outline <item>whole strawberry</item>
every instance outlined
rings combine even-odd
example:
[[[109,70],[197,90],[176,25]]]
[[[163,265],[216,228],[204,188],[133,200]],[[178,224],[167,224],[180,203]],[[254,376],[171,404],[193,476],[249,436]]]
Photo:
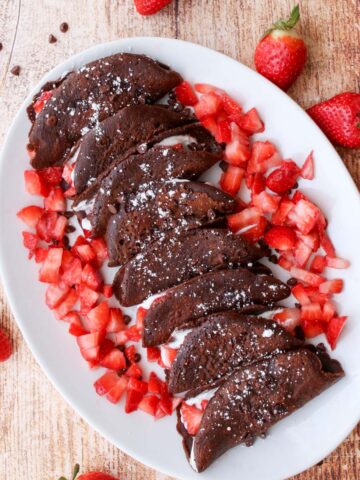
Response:
[[[152,15],[156,13],[166,6],[171,3],[172,0],[134,0],[135,6],[138,13],[145,16],[150,15]]]
[[[71,478],[71,480],[119,480],[119,479],[107,474],[100,472],[94,472],[96,471],[86,473],[81,475],[78,478],[77,476],[79,472],[80,468],[79,464],[76,464],[74,467]],[[68,480],[64,477],[61,477],[57,480]]]
[[[333,143],[343,146],[353,148],[360,148],[360,93],[345,92],[337,95],[325,101],[310,107],[307,112]]]
[[[12,352],[12,346],[8,337],[2,329],[0,329],[0,362],[2,362],[6,360],[11,356]]]
[[[307,59],[307,47],[303,40],[293,29],[300,19],[299,6],[297,5],[292,9],[289,19],[281,19],[272,25],[265,35],[256,47],[254,60],[257,71],[285,91],[289,88],[302,71]]]

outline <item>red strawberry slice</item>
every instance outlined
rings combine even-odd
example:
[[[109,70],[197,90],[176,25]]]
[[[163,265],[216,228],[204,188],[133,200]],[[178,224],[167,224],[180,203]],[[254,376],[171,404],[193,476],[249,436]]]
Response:
[[[113,294],[113,292],[112,285],[104,284],[102,290],[103,295],[107,298],[111,298]]]
[[[63,252],[63,248],[49,248],[46,258],[40,270],[39,275],[39,281],[49,283],[55,283],[59,282],[60,278],[60,269],[62,258]]]
[[[100,472],[90,472],[83,474],[78,477],[77,480],[118,480],[118,478],[113,477],[115,476],[110,475]]]
[[[321,322],[316,322],[312,321],[304,320],[301,324],[305,337],[306,338],[313,338],[323,333],[325,328],[323,323]]]
[[[104,301],[92,309],[87,313],[87,318],[89,325],[91,331],[99,332],[105,330],[109,320],[109,307],[107,302]]]
[[[303,285],[301,284],[297,284],[291,289],[292,293],[297,300],[301,305],[306,305],[311,303],[310,300],[309,296],[308,296],[306,291]]]
[[[36,206],[29,206],[24,208],[17,212],[17,217],[21,219],[29,228],[35,228],[44,210],[40,207]]]
[[[105,240],[102,238],[95,238],[90,241],[91,249],[95,252],[96,258],[96,263],[97,267],[101,267],[104,262],[108,257],[107,245],[106,244]]]
[[[239,128],[236,123],[232,122],[230,126],[231,130],[231,141],[226,145],[225,154],[225,160],[232,165],[243,166],[251,156],[250,144],[249,139],[246,133]]]
[[[301,312],[301,320],[303,321],[316,322],[321,322],[322,318],[322,312],[321,305],[318,303],[310,303],[312,304],[308,304],[302,305]]]
[[[322,283],[319,287],[319,291],[320,293],[329,294],[329,293],[334,294],[340,293],[343,289],[343,283],[344,283],[342,279],[335,279],[327,281],[326,281]]]
[[[82,326],[78,325],[75,323],[70,323],[69,329],[68,332],[72,335],[76,337],[82,336],[88,333]],[[74,312],[69,312],[72,313]]]
[[[161,357],[161,353],[159,348],[157,347],[148,347],[147,350],[147,360],[150,362],[157,362]]]
[[[147,313],[148,309],[145,309],[144,307],[140,307],[137,309],[136,318],[136,327],[140,332],[141,330],[142,332],[144,319]]]
[[[12,346],[8,336],[6,334],[1,328],[0,330],[0,362],[4,362],[5,361],[11,356],[12,352]]]
[[[324,260],[325,260],[327,266],[331,268],[340,269],[344,269],[349,267],[350,266],[350,262],[347,260],[340,258],[326,256]]]
[[[219,88],[209,84],[201,83],[196,83],[194,86],[195,91],[202,94],[208,94],[210,93],[215,94],[221,97],[225,92],[225,91]]]
[[[253,143],[252,147],[251,156],[247,168],[249,174],[258,172],[262,173],[266,172],[269,168],[277,166],[281,164],[282,160],[277,151],[275,147],[271,142],[266,141],[264,142],[258,141]]]
[[[305,179],[311,180],[314,178],[315,172],[314,161],[313,156],[313,152],[312,150],[306,159],[302,167],[300,172],[300,176]]]
[[[220,95],[222,101],[222,105],[224,110],[229,116],[234,115],[239,115],[243,113],[241,106],[232,98],[225,92],[221,92]]]
[[[283,194],[294,187],[295,184],[300,171],[299,167],[292,161],[286,161],[282,163],[281,167],[277,169],[270,173],[266,180],[266,184],[269,189],[279,194]]]
[[[55,315],[57,319],[62,319],[71,311],[78,300],[78,297],[75,291],[76,290],[70,289],[69,291],[62,302],[55,308]]]
[[[304,267],[308,261],[312,253],[312,249],[306,244],[300,240],[298,240],[295,247],[294,254],[295,260],[297,265],[301,267]]]
[[[233,165],[229,165],[226,170],[222,175],[220,181],[220,188],[225,192],[233,196],[235,196],[240,189],[241,183],[245,173],[245,169]]]
[[[234,121],[237,123],[240,128],[248,134],[251,135],[255,133],[259,133],[264,131],[264,124],[261,119],[256,109],[257,108],[253,108],[247,112],[243,115],[234,117]]]
[[[290,271],[292,277],[296,278],[298,280],[308,285],[314,286],[318,287],[320,284],[324,282],[324,278],[319,275],[310,272],[304,269],[301,269],[296,267],[292,267]]]
[[[194,108],[195,114],[201,121],[204,117],[215,115],[219,112],[222,107],[222,103],[221,98],[217,95],[213,93],[209,93],[201,96],[198,102]]]
[[[111,390],[117,384],[120,377],[113,371],[108,370],[108,371],[99,378],[94,384],[95,389],[97,394],[101,396],[105,394]],[[83,337],[78,337],[81,338]]]
[[[95,305],[99,297],[99,293],[91,289],[86,285],[82,284],[80,284],[78,289],[77,292],[79,297],[80,303],[80,310],[82,314],[84,314],[88,313],[91,308]]]
[[[182,82],[182,83],[175,88],[175,93],[178,101],[184,105],[187,106],[193,106],[197,103],[198,99],[192,87],[189,82],[185,81]]]
[[[100,365],[109,369],[112,370],[118,371],[122,369],[126,368],[126,362],[125,355],[121,351],[114,347],[111,351],[100,360]]]
[[[23,233],[22,231],[23,239],[23,244],[25,248],[29,249],[29,253],[28,258],[32,258],[33,254],[36,253],[39,240],[38,236],[29,232],[24,231]],[[47,248],[45,251],[44,259],[46,258],[47,252]]]
[[[261,173],[257,173],[252,175],[248,175],[247,179],[253,179],[251,180],[251,184],[247,187],[252,190],[251,191],[252,195],[257,195],[264,191],[266,187],[266,180],[263,174]]]
[[[293,208],[294,207],[294,203],[287,197],[283,197],[276,212],[272,215],[271,222],[275,225],[284,225],[290,212]]]
[[[114,386],[106,393],[106,397],[110,402],[115,404],[118,403],[126,389],[128,381],[128,378],[125,376],[120,376],[122,377],[118,377],[118,379]]]
[[[160,399],[155,395],[151,395],[143,398],[140,402],[138,406],[138,409],[143,411],[149,414],[150,415],[155,417],[155,416]]]
[[[274,319],[280,323],[285,329],[291,332],[293,332],[295,328],[299,325],[300,325],[300,310],[297,308],[284,308],[281,312],[277,312],[274,316]]]
[[[148,384],[145,382],[134,377],[130,377],[127,385],[127,389],[130,390],[134,390],[145,395],[148,391]]]
[[[141,367],[136,363],[134,363],[130,365],[125,374],[129,377],[133,377],[139,379],[141,379],[143,374]]]
[[[311,250],[316,251],[318,250],[320,246],[320,242],[318,234],[316,230],[312,230],[309,234],[305,235],[301,234],[298,234],[298,238],[310,248]]]
[[[230,122],[226,119],[222,119],[224,120],[218,120],[217,127],[217,133],[215,136],[216,140],[220,143],[226,143],[231,142],[232,135],[231,130]]]
[[[72,257],[70,253],[69,254],[71,257],[70,261],[66,263],[66,265],[63,264],[62,267],[63,272],[61,278],[64,283],[71,286],[80,284],[82,275],[82,267],[81,260],[78,258]]]
[[[36,231],[40,238],[41,239],[49,243],[54,237],[54,231],[56,227],[58,216],[56,212],[51,212],[43,211],[43,212],[37,223],[36,227]]]
[[[296,243],[296,234],[291,228],[283,226],[273,226],[265,233],[264,238],[265,242],[272,248],[279,250],[289,250],[293,249]]]
[[[238,213],[232,214],[227,217],[228,225],[232,232],[237,232],[247,227],[256,225],[262,215],[258,208],[253,207],[245,209]]]
[[[317,222],[320,216],[320,212],[319,208],[312,203],[306,200],[299,200],[295,205],[288,215],[289,220],[296,225],[297,229],[303,234],[307,234],[313,229]]]
[[[134,0],[134,2],[137,12],[142,15],[146,16],[155,14],[166,6],[171,3],[172,0]]]
[[[322,320],[326,322],[329,322],[332,318],[336,316],[336,308],[332,301],[326,301],[322,307]]]
[[[93,265],[89,263],[87,263],[84,267],[82,271],[81,280],[82,283],[86,285],[90,288],[95,291],[99,291],[102,284],[103,283],[101,274],[99,270],[95,269]]]
[[[48,286],[46,290],[45,297],[46,304],[50,309],[54,309],[55,308],[63,301],[70,289],[69,286],[61,282],[57,284],[52,284]]]
[[[343,316],[339,317],[333,317],[329,322],[327,325],[326,332],[326,336],[329,344],[332,350],[335,349],[337,342],[339,336],[344,327],[347,320],[347,316]]]
[[[129,345],[131,346],[126,347],[125,352],[126,357],[130,363],[137,363],[135,362],[136,356],[136,350],[134,345]]]
[[[267,221],[265,217],[260,217],[255,225],[241,232],[242,237],[246,238],[248,241],[252,242],[256,242],[261,238],[262,238],[266,229],[267,225]]]
[[[51,187],[57,186],[61,183],[62,179],[63,167],[58,167],[54,166],[56,167],[49,167],[38,171],[38,172],[42,179],[44,183]]]
[[[321,246],[325,252],[328,257],[336,257],[336,254],[334,246],[332,242],[327,234],[324,229],[319,229],[320,243]]]
[[[100,346],[104,338],[102,333],[98,332],[94,332],[89,334],[88,334],[77,337],[77,342],[81,353],[85,360],[93,362],[98,361],[100,352]]]
[[[106,329],[107,333],[116,333],[121,331],[125,329],[126,327],[122,311],[118,308],[110,308],[109,313],[109,320],[107,324]]]
[[[315,255],[312,260],[310,267],[310,271],[316,273],[322,273],[324,270],[326,266],[326,257],[319,255]]]
[[[270,213],[272,214],[276,212],[280,201],[281,197],[276,195],[272,195],[265,191],[263,191],[257,195],[253,195],[252,200],[253,205],[258,208],[264,213]]]
[[[46,102],[51,98],[52,94],[52,90],[48,90],[50,91],[43,91],[38,98],[34,103],[33,107],[34,111],[38,114],[43,108]]]
[[[66,202],[63,191],[60,187],[55,187],[50,190],[49,194],[44,200],[44,205],[45,209],[49,211],[64,212],[66,209]]]
[[[178,351],[178,349],[174,349],[166,346],[161,346],[161,359],[166,369],[167,368],[171,368],[172,364],[174,361]]]
[[[35,249],[35,262],[38,263],[42,263],[44,262],[47,255],[47,250],[49,249],[40,247]],[[36,238],[38,238],[37,236]],[[64,256],[64,253],[63,254]]]
[[[148,383],[148,391],[149,393],[153,393],[160,394],[162,390],[161,383],[162,385],[162,382],[158,377],[155,372],[150,372]]]
[[[196,435],[200,427],[201,422],[203,415],[203,411],[197,408],[193,405],[188,405],[187,403],[183,402],[181,406],[180,410],[182,421],[186,429],[190,435]]]
[[[72,248],[72,250],[79,256],[83,263],[87,263],[93,261],[96,257],[96,255],[90,245],[86,244],[82,245],[78,245]]]
[[[41,177],[40,173],[34,170],[27,170],[24,172],[25,188],[30,195],[34,195],[46,197],[49,191],[48,187],[45,183]]]
[[[202,126],[208,130],[215,138],[217,141],[221,141],[219,139],[219,131],[218,124],[214,116],[210,115],[202,119],[201,122]]]
[[[135,390],[127,390],[126,394],[125,411],[126,413],[130,413],[137,410],[138,408],[139,404],[143,398],[144,395],[142,393]]]

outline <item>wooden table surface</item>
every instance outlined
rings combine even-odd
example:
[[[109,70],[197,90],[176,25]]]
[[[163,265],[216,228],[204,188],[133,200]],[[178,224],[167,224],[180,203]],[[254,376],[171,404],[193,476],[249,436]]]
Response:
[[[180,38],[201,44],[225,53],[252,67],[254,49],[259,36],[272,21],[289,12],[294,1],[282,0],[176,0],[161,13],[149,18],[143,18],[136,14],[131,0],[0,0],[0,42],[4,45],[0,55],[0,142],[2,142],[14,116],[30,88],[50,69],[73,54],[96,44],[124,37],[149,35]],[[78,462],[86,469],[105,469],[124,480],[158,480],[168,478],[143,466],[111,445],[85,423],[60,396],[35,361],[20,334],[3,295],[0,298],[1,326],[7,330],[13,340],[15,352],[11,359],[0,366],[0,478],[5,480],[55,480],[63,473],[69,474],[73,464]],[[304,73],[288,93],[303,107],[345,90],[360,91],[360,0],[302,0],[301,5],[301,30],[309,45],[309,60]],[[360,424],[340,447],[321,464],[294,478],[298,480],[354,480],[360,478]],[[340,154],[358,186],[360,182],[359,152],[340,149]],[[65,20],[71,27],[66,34],[59,32],[59,24]],[[9,72],[14,65],[21,65],[20,77]],[[50,32],[59,39],[54,45],[48,42]],[[36,307],[29,313],[36,320]]]

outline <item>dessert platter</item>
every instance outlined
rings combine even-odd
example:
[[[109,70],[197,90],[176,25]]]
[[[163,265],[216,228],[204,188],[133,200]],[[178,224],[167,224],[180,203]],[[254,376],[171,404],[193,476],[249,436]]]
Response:
[[[359,327],[357,248],[360,226],[358,192],[335,150],[305,112],[274,85],[238,62],[199,46],[171,39],[135,38],[98,46],[76,56],[49,72],[25,101],[14,122],[2,152],[0,179],[0,266],[8,298],[19,325],[36,358],[64,397],[90,424],[121,449],[150,466],[178,478],[217,478],[284,479],[309,467],[331,452],[359,421],[360,378]]]

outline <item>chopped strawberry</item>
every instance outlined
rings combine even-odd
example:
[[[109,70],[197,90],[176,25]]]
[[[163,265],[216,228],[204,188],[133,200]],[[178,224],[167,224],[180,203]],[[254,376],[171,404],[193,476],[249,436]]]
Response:
[[[265,233],[264,238],[265,242],[272,248],[279,250],[289,250],[295,247],[296,241],[296,234],[291,228],[283,226],[273,226]]]
[[[330,293],[335,294],[340,293],[343,289],[343,283],[344,283],[342,279],[332,279],[334,280],[329,280],[322,283],[319,287],[320,294],[321,293],[327,294]]]
[[[319,255],[315,255],[312,260],[310,267],[310,271],[316,273],[322,273],[324,270],[326,266],[326,257]]]
[[[82,326],[82,323],[81,318],[78,311],[72,311],[70,312],[64,316],[62,320],[67,323],[72,323],[77,325]],[[86,333],[88,333],[87,331]]]
[[[78,245],[72,248],[72,250],[79,256],[82,261],[82,262],[87,263],[93,261],[96,257],[96,255],[90,245],[86,244],[82,245]]]
[[[328,300],[329,302],[330,297],[328,294],[320,293],[318,289],[319,288],[308,286],[304,288],[306,289],[305,290],[311,301],[311,302],[315,303],[319,303],[320,305],[324,305]]]
[[[55,315],[57,319],[63,319],[72,309],[78,300],[78,297],[75,291],[76,290],[70,289],[66,296],[65,297],[62,301],[55,309]]]
[[[301,322],[301,326],[303,330],[306,339],[307,338],[312,338],[324,333],[324,324],[321,322],[317,322],[305,320]]]
[[[257,195],[253,195],[252,200],[253,205],[258,208],[264,213],[270,213],[272,214],[276,212],[280,201],[281,197],[276,195],[272,195],[265,191],[263,191]]]
[[[304,234],[308,234],[312,230],[316,224],[319,217],[320,211],[314,204],[306,200],[299,200],[295,205],[293,209],[289,212],[288,217],[291,222],[294,223],[299,231]]]
[[[284,225],[290,212],[293,208],[294,207],[294,203],[287,197],[283,197],[276,212],[272,215],[271,222],[275,225]]]
[[[328,257],[336,257],[336,254],[335,249],[331,241],[326,232],[322,229],[319,230],[320,242],[321,246],[325,252]]]
[[[103,295],[107,298],[111,298],[113,294],[113,292],[112,285],[106,284],[104,284],[102,290]]]
[[[295,184],[300,171],[299,167],[292,161],[284,161],[281,166],[281,167],[271,172],[267,178],[266,183],[267,187],[271,190],[279,194],[283,194],[294,187]]]
[[[308,285],[314,286],[318,286],[322,283],[324,282],[324,278],[319,275],[310,272],[306,270],[295,267],[292,267],[290,271],[291,275],[291,276],[304,283]]]
[[[127,390],[126,395],[125,411],[126,413],[130,413],[136,410],[137,410],[138,407],[144,395],[142,393],[135,390]]]
[[[60,187],[55,187],[50,190],[50,191],[48,195],[44,200],[44,205],[45,209],[49,211],[64,212],[66,209],[66,202],[63,191]]]
[[[209,84],[201,83],[196,83],[194,86],[195,91],[202,94],[208,94],[210,93],[215,94],[220,96],[225,93],[225,91],[219,88]]]
[[[240,166],[244,166],[251,155],[249,139],[246,133],[239,128],[236,123],[232,122],[230,126],[231,130],[231,141],[226,145],[225,154],[225,160],[232,165]]]
[[[263,237],[265,231],[267,226],[267,222],[266,218],[262,216],[262,217],[259,218],[257,222],[253,227],[249,228],[242,232],[240,232],[242,236],[251,242],[256,242],[261,238]]]
[[[153,393],[160,394],[161,392],[161,381],[158,377],[155,372],[150,372],[148,383],[148,391],[149,393]]]
[[[3,331],[5,330],[0,329],[0,362],[3,362],[7,360],[12,354],[13,349],[9,338],[5,332]]]
[[[274,145],[268,141],[264,142],[258,141],[253,143],[252,147],[251,156],[247,167],[248,173],[257,173],[255,172],[264,173],[270,168],[280,165],[282,161]]]
[[[21,219],[29,228],[35,228],[44,210],[40,207],[36,206],[29,206],[24,208],[17,212],[17,217]]]
[[[119,332],[125,329],[126,328],[122,311],[118,308],[110,308],[109,313],[109,320],[107,324],[106,329],[107,333],[114,333]]]
[[[103,301],[87,313],[87,318],[89,325],[91,331],[101,331],[105,330],[109,320],[109,307],[107,302]]]
[[[202,126],[208,130],[215,138],[218,142],[219,135],[219,131],[218,124],[214,116],[210,115],[202,119],[201,122]]]
[[[38,171],[39,174],[44,182],[50,187],[59,186],[62,180],[63,167],[59,166],[52,166],[54,167],[49,167]]]
[[[126,336],[128,341],[132,341],[136,342],[140,340],[141,338],[141,333],[136,326],[137,325],[133,325],[126,330]]]
[[[277,312],[274,316],[274,320],[278,321],[285,329],[291,332],[293,332],[296,326],[300,325],[300,310],[297,308],[284,308],[281,312]]]
[[[283,254],[281,254],[278,259],[278,265],[282,268],[286,270],[290,271],[293,266],[294,266],[295,260],[292,261],[287,258],[284,257]]]
[[[62,265],[62,268],[63,272],[61,278],[63,282],[71,286],[80,284],[82,275],[82,266],[81,262],[79,258],[72,257],[70,261],[66,266]]]
[[[100,346],[102,342],[104,337],[102,333],[98,332],[94,332],[88,334],[77,337],[77,343],[80,349],[80,351],[84,358],[88,361],[93,361],[98,360],[100,351]]]
[[[119,346],[119,345],[123,346],[124,345],[128,342],[128,338],[126,332],[126,330],[122,330],[118,332],[113,332],[107,333],[107,337],[112,340],[115,346]]]
[[[95,253],[96,257],[96,263],[98,267],[101,267],[104,262],[108,257],[107,245],[106,244],[105,240],[102,238],[93,238],[90,242],[90,243],[92,249]]]
[[[39,238],[38,236],[32,233],[24,231],[23,233],[22,231],[23,239],[23,244],[25,248],[29,249],[29,258],[32,258],[34,251],[36,255],[37,245],[38,247]],[[46,251],[45,250],[47,256],[47,249]]]
[[[58,215],[56,221],[55,225],[52,231],[52,235],[54,240],[56,240],[60,241],[64,238],[65,231],[67,224],[67,218],[61,215]]]
[[[52,95],[52,91],[50,90],[48,91],[44,91],[42,92],[34,103],[33,106],[34,111],[38,114],[43,108],[46,102],[50,99]]]
[[[326,332],[326,336],[332,350],[335,349],[339,335],[343,329],[346,322],[347,318],[346,316],[342,316],[340,317],[333,317],[329,322],[327,325]]]
[[[215,136],[216,140],[220,143],[226,143],[231,142],[232,135],[231,130],[230,122],[228,120],[224,119],[225,120],[218,120],[217,127],[217,132]]]
[[[234,165],[229,165],[225,172],[224,171],[222,175],[220,181],[220,188],[225,192],[233,196],[235,196],[239,190],[241,185],[241,182],[243,178],[245,171],[243,168],[238,167]]]
[[[42,263],[44,262],[47,255],[47,253],[48,249],[46,248],[39,247],[35,249],[35,262],[38,263]],[[64,253],[63,254],[64,256]]]
[[[148,309],[146,309],[143,307],[138,307],[136,314],[136,328],[140,331],[142,331],[143,327],[144,318],[145,318],[148,311]]]
[[[335,316],[336,316],[336,310],[335,306],[332,301],[328,301],[326,302],[325,302],[322,308],[322,319],[323,321],[328,322]]]
[[[128,379],[126,376],[120,376],[122,377],[118,377],[118,379],[114,386],[106,393],[106,397],[110,402],[115,404],[118,403],[123,394],[126,390]]]
[[[257,173],[252,175],[248,175],[247,179],[248,178],[252,177],[252,181],[250,186],[247,187],[252,190],[251,191],[252,195],[257,195],[264,191],[266,187],[266,180],[263,174],[261,173]]]
[[[121,351],[114,347],[111,351],[100,360],[100,365],[109,369],[118,371],[122,369],[126,368],[126,362],[125,355]]]
[[[156,362],[160,359],[161,355],[160,349],[157,347],[148,347],[147,350],[147,360],[150,362]]]
[[[39,275],[39,281],[49,283],[57,283],[60,279],[60,269],[62,258],[63,252],[63,248],[49,248],[46,258],[40,270]]]
[[[155,395],[151,395],[143,398],[140,402],[138,406],[138,409],[143,411],[149,414],[150,415],[155,417],[156,412],[160,399]]]
[[[99,297],[99,293],[89,288],[88,286],[84,284],[80,284],[78,289],[78,293],[80,302],[80,310],[82,314],[84,314],[88,313],[91,308],[95,305]]]
[[[262,215],[258,208],[253,207],[245,209],[238,213],[232,214],[227,217],[228,225],[232,232],[237,232],[247,227],[256,225]]]
[[[25,186],[26,192],[32,195],[36,195],[46,197],[48,193],[48,188],[47,186],[41,177],[40,173],[34,170],[27,170],[24,172]]]
[[[312,180],[314,177],[315,172],[314,171],[314,167],[313,152],[312,150],[306,159],[302,167],[300,172],[300,176],[305,179]]]
[[[298,240],[294,251],[294,255],[296,262],[297,266],[304,267],[308,261],[312,253],[312,249],[310,247],[300,240]]]
[[[69,286],[61,282],[58,283],[49,285],[46,290],[45,297],[46,305],[51,309],[53,309],[57,307],[64,299],[69,291]]]
[[[93,265],[89,263],[87,263],[84,267],[82,271],[81,280],[82,283],[86,285],[90,288],[95,291],[99,291],[101,286],[103,282],[101,274],[99,270],[95,269]]]
[[[69,334],[70,334],[76,337],[82,336],[87,334],[88,332],[81,326],[75,323],[70,323],[69,330],[68,329]]]
[[[100,361],[108,355],[115,347],[114,343],[111,339],[104,337],[101,342],[100,346],[99,357],[99,361]]]
[[[219,112],[220,108],[222,107],[222,103],[221,98],[217,95],[213,93],[209,93],[207,94],[203,94],[195,106],[194,109],[196,117],[201,120],[207,116],[214,115]]]
[[[314,252],[318,250],[320,245],[320,242],[317,230],[313,229],[311,232],[306,235],[302,234],[298,234],[299,239],[310,248]]]
[[[174,361],[178,351],[178,349],[174,349],[166,346],[161,346],[161,359],[166,368],[171,368],[172,364]]]
[[[197,96],[189,82],[185,81],[182,82],[182,83],[175,88],[175,93],[178,101],[184,105],[187,106],[193,106],[197,103],[198,99]]]
[[[135,377],[133,378],[141,379],[142,377],[142,371],[141,367],[136,363],[134,363],[130,365],[125,374],[129,377]]]
[[[190,435],[196,435],[200,427],[201,422],[203,414],[201,410],[197,408],[193,405],[188,405],[187,403],[183,402],[180,408],[181,417],[183,422],[184,426]]]
[[[94,384],[95,389],[97,394],[101,396],[109,392],[117,384],[120,377],[113,371],[109,370],[99,378]]]
[[[297,300],[301,305],[305,305],[310,304],[310,299],[306,292],[306,291],[303,285],[299,283],[292,288],[292,293]]]
[[[126,357],[130,363],[137,363],[135,362],[136,354],[136,350],[134,345],[131,345],[125,348],[125,353]]]
[[[54,232],[56,224],[58,218],[58,214],[55,212],[51,212],[43,211],[43,212],[38,221],[36,227],[36,231],[40,238],[41,239],[49,243],[54,237]]]
[[[347,260],[341,258],[333,257],[326,256],[324,259],[327,266],[331,268],[340,269],[345,269],[349,267],[350,266],[350,262]]]
[[[312,304],[308,304],[302,305],[301,312],[301,320],[303,321],[316,322],[320,322],[322,319],[322,312],[321,305],[318,303],[310,303]]]
[[[259,133],[264,131],[264,124],[261,119],[255,107],[251,109],[243,115],[239,116],[234,119],[241,129],[247,133],[251,135],[255,133]]]
[[[143,394],[144,396],[148,391],[148,384],[145,382],[134,377],[130,377],[128,382],[127,389],[131,390],[135,390]]]

